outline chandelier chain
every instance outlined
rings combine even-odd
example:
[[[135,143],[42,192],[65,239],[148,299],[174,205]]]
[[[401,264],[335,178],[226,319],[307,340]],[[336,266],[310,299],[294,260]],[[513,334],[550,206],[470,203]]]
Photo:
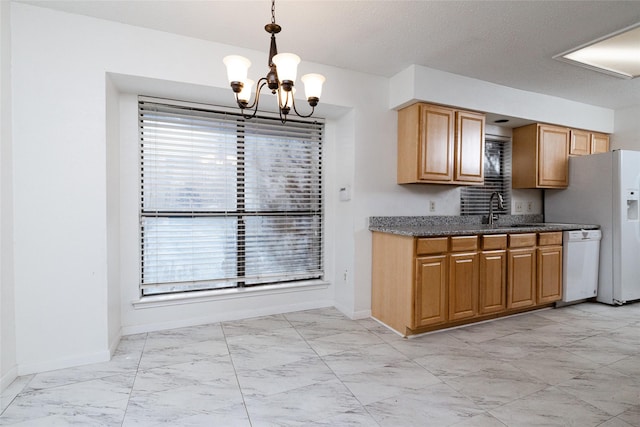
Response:
[[[272,4],[271,9],[272,18],[271,23],[274,24],[275,24],[275,0],[272,0]]]

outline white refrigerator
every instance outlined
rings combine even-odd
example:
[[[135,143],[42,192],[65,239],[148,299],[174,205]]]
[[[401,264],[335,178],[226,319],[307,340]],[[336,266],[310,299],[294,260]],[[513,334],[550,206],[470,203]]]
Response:
[[[602,233],[598,284],[597,301],[613,305],[617,305],[640,299],[640,223],[639,219],[640,169],[640,151],[617,150],[600,154],[573,157],[569,158],[569,188],[562,190],[545,190],[544,205],[545,222],[554,222],[596,224],[600,225]]]

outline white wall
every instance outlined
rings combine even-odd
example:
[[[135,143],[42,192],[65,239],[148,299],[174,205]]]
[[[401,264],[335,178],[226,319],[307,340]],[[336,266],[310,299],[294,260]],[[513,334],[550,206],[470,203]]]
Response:
[[[615,132],[611,138],[611,149],[617,149],[640,150],[640,105],[636,105],[625,109],[616,110],[615,115]]]
[[[11,66],[10,2],[0,2],[0,391],[7,387],[17,375],[16,356],[14,302],[13,253],[13,187],[11,101]]]
[[[106,186],[107,208],[107,284],[106,294],[108,321],[107,345],[111,354],[113,354],[121,336],[121,315],[120,268],[121,241],[120,236],[121,224],[120,217],[121,211],[120,196],[121,192],[120,167],[120,133],[121,129],[120,120],[120,109],[119,94],[116,86],[108,74],[105,78],[106,100],[106,161],[107,179]]]
[[[614,111],[610,109],[584,104],[552,96],[525,91],[420,66],[413,65],[394,76],[390,81],[389,108],[400,108],[417,100],[443,104],[534,121],[559,125],[581,129],[610,133],[614,132]]]
[[[109,355],[107,344],[106,175],[105,77],[102,61],[94,60],[108,42],[108,36],[97,37],[89,20],[68,19],[38,8],[12,3],[12,58],[14,187],[15,289],[17,357],[21,374],[107,359]]]

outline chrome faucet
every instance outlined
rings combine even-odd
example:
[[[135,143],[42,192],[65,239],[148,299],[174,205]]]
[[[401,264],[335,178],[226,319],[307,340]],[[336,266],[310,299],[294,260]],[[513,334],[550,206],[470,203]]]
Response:
[[[498,208],[500,209],[504,209],[503,201],[504,202],[503,196],[498,192],[496,191],[491,194],[489,204],[489,212],[488,223],[489,225],[493,225],[495,219],[497,219],[497,214],[495,218],[494,219],[493,209],[493,202],[494,196],[498,196]]]

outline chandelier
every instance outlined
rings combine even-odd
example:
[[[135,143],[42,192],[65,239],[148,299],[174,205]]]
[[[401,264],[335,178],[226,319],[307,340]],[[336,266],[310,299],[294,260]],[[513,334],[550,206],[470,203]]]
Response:
[[[249,103],[254,81],[247,78],[251,63],[248,59],[238,55],[230,55],[223,58],[231,88],[235,94],[236,101],[243,115],[247,119],[255,117],[257,113],[261,90],[265,85],[271,90],[272,94],[277,95],[280,119],[284,124],[292,108],[296,115],[300,117],[310,117],[319,101],[325,77],[319,74],[306,74],[300,78],[305,86],[305,93],[308,102],[311,107],[311,112],[305,116],[297,111],[294,97],[295,91],[294,87],[297,74],[297,67],[300,62],[299,56],[291,53],[284,53],[278,54],[275,35],[281,31],[281,26],[275,23],[275,0],[272,0],[271,13],[272,17],[271,22],[265,25],[265,31],[271,34],[271,39],[268,63],[269,70],[265,77],[260,78],[257,83],[255,97],[252,103]],[[246,115],[245,110],[253,111]]]

